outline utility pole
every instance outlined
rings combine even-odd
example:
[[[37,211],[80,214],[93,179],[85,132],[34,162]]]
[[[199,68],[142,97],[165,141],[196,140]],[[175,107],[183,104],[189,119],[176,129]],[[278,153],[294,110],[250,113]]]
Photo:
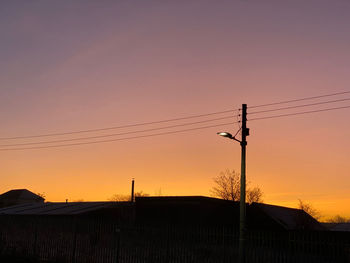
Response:
[[[242,104],[242,121],[241,140],[240,145],[241,143],[241,167],[240,190],[240,221],[239,244],[239,263],[245,263],[245,251],[246,231],[246,149],[247,143],[246,138],[249,134],[249,130],[246,126],[247,118],[247,104]]]
[[[239,230],[240,228],[239,237],[239,263],[245,263],[245,256],[246,226],[246,148],[247,144],[246,137],[249,136],[249,128],[246,127],[247,117],[247,105],[242,103],[242,112],[241,141],[231,134],[227,132],[218,132],[217,134],[223,137],[230,138],[228,139],[234,140],[240,143],[241,147],[241,167],[240,190],[240,219]]]
[[[131,195],[131,202],[133,203],[135,201],[134,194],[134,177],[132,180]]]

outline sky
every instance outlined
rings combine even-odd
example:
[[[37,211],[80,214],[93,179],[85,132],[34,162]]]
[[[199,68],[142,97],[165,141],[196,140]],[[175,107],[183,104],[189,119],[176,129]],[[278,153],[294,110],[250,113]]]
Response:
[[[300,0],[170,1],[110,1],[106,0],[96,1],[0,1],[0,138],[69,132],[156,121],[230,110],[235,110],[231,113],[161,124],[62,136],[4,140],[0,140],[0,193],[11,189],[26,188],[36,193],[44,193],[48,201],[107,200],[115,194],[130,194],[131,178],[135,178],[136,191],[142,191],[151,195],[211,195],[210,189],[214,186],[213,178],[226,169],[240,171],[240,144],[215,135],[219,131],[236,132],[240,125],[235,124],[166,135],[95,144],[66,147],[8,151],[1,150],[14,147],[5,145],[124,133],[140,130],[224,117],[232,118],[184,127],[198,127],[238,121],[236,115],[243,102],[248,105],[248,126],[250,130],[247,149],[247,179],[251,187],[258,186],[263,190],[265,203],[296,207],[299,199],[311,204],[325,219],[339,214],[350,218],[350,138],[349,108],[344,109],[278,118],[249,121],[250,112],[267,109],[249,107],[268,103],[349,91],[350,87],[350,15],[350,2],[345,0]],[[349,106],[350,102],[342,102],[253,115],[259,117],[335,107]],[[315,100],[301,101],[295,105],[350,98],[350,93]],[[273,109],[292,105],[284,104],[269,107]],[[159,130],[173,131],[181,128]]]

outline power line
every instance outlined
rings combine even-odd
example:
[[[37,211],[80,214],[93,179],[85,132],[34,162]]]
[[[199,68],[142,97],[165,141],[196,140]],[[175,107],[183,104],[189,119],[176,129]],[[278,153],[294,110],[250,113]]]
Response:
[[[204,123],[221,120],[232,118],[232,116],[228,116],[224,117],[194,122],[180,124],[167,126],[142,130],[124,132],[120,133],[109,134],[96,136],[84,137],[68,139],[58,140],[48,141],[32,142],[26,143],[8,144],[0,145],[0,147],[11,147],[16,146],[35,145],[42,144],[57,143],[74,141],[85,140],[102,138],[118,136],[129,134],[141,133],[160,130],[173,128],[187,126],[191,125]]]
[[[283,101],[271,103],[258,105],[247,107],[250,108],[254,108],[270,106],[282,104],[296,102],[306,100],[316,99],[325,97],[334,96],[345,94],[349,94],[350,92],[350,91],[344,91],[346,92],[341,92],[328,94],[324,95],[308,97],[297,99]]]
[[[329,101],[320,102],[316,103],[305,104],[301,105],[292,106],[280,108],[266,110],[253,112],[249,113],[249,115],[263,113],[276,111],[283,110],[292,109],[296,108],[312,106],[325,104],[344,101],[349,101],[350,99],[350,98],[345,98],[347,99],[341,99]]]
[[[249,121],[259,120],[275,118],[290,116],[297,115],[307,114],[312,113],[328,111],[341,109],[350,108],[350,104],[349,106],[338,107],[332,108],[322,109],[310,111],[299,112],[295,113],[285,114],[270,116],[263,117],[250,119]]]
[[[83,145],[94,144],[111,142],[120,141],[124,141],[133,139],[151,137],[165,135],[178,133],[191,131],[204,129],[223,126],[232,125],[238,123],[236,122],[233,122],[229,123],[224,123],[215,125],[211,125],[193,128],[181,130],[165,132],[146,135],[135,136],[106,140],[95,141],[89,142],[74,143],[68,144],[55,145],[43,146],[34,147],[12,148],[6,148],[0,149],[0,151],[8,151],[25,150],[40,149],[51,148],[55,148],[73,146]]]
[[[186,116],[184,117],[147,122],[124,125],[111,127],[64,132],[58,133],[52,133],[42,134],[0,138],[0,140],[26,139],[44,137],[68,135],[102,131],[126,128],[170,122],[203,117],[232,112],[236,110],[227,110],[225,111],[215,112],[203,114]],[[210,121],[226,119],[230,117],[222,117],[214,119],[173,125],[162,127],[148,129],[136,131],[132,131],[119,133],[95,136],[75,138],[70,139],[47,141],[33,142],[14,144],[10,144],[0,145],[0,147],[8,147],[43,144],[67,142],[72,141],[93,139],[123,135],[135,133],[139,133],[179,127],[196,124],[209,122]],[[252,106],[248,108],[262,107],[294,102],[321,98],[350,93],[350,91],[343,91],[345,92],[340,92],[317,96],[308,97],[265,104]],[[297,108],[318,105],[349,100],[349,98],[337,100],[306,104],[280,108],[261,111],[252,112],[249,114],[255,114]],[[256,120],[288,116],[304,114],[322,111],[326,111],[347,108],[350,106],[341,107],[294,113],[277,115],[251,119],[249,120]],[[238,114],[231,117],[240,117],[242,115]],[[91,142],[86,142],[82,144],[87,144]],[[136,138],[142,137],[140,135]],[[48,147],[47,145],[42,147]],[[78,143],[73,145],[78,145]]]
[[[232,112],[236,111],[234,110],[224,110],[226,111],[214,112],[205,114],[195,115],[188,116],[184,117],[169,119],[162,120],[149,122],[145,122],[132,124],[117,126],[102,128],[92,129],[73,131],[58,133],[52,133],[23,136],[9,137],[4,137],[0,138],[0,140],[8,140],[21,139],[25,139],[43,137],[59,136],[75,134],[102,131],[117,129],[134,127],[148,125],[157,124],[175,121],[183,120],[202,117],[210,116],[220,114]]]

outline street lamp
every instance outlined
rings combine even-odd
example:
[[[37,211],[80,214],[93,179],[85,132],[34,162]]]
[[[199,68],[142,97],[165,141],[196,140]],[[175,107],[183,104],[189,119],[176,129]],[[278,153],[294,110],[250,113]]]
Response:
[[[235,138],[236,137],[231,134],[227,132],[218,132],[217,134],[223,137],[229,138],[230,139],[235,140],[241,143],[241,141]]]
[[[239,263],[245,263],[245,247],[246,225],[246,205],[245,201],[246,197],[246,147],[247,143],[246,138],[249,134],[249,130],[246,126],[247,118],[247,105],[242,103],[242,115],[241,140],[236,139],[233,135],[227,132],[218,132],[217,134],[223,137],[225,137],[239,142],[241,146],[241,163],[240,198],[240,222],[239,229],[240,227],[239,244]]]

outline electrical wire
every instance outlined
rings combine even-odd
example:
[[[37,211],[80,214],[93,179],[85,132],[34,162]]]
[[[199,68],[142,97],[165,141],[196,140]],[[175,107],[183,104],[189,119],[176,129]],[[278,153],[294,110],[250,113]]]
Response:
[[[248,121],[260,120],[267,119],[283,117],[290,116],[306,114],[313,113],[328,111],[341,109],[350,108],[350,104],[349,106],[338,107],[332,108],[322,109],[310,111],[299,112],[295,113],[283,114],[279,115],[269,116],[257,118],[249,119]]]
[[[296,102],[300,101],[316,99],[326,97],[335,96],[345,94],[349,94],[350,92],[350,91],[343,91],[345,92],[340,92],[328,94],[318,96],[306,97],[298,99],[289,100],[277,102],[265,104],[251,106],[247,108],[254,108],[270,106],[282,104]]]
[[[225,117],[217,118],[194,122],[180,124],[167,126],[142,130],[124,132],[120,133],[109,134],[96,136],[84,137],[77,138],[67,139],[48,141],[31,142],[27,143],[6,144],[0,145],[0,147],[12,147],[16,146],[35,145],[42,144],[57,143],[74,141],[85,140],[102,138],[118,136],[129,134],[141,133],[160,130],[173,128],[187,126],[191,125],[204,123],[221,120],[228,119],[232,118],[232,116],[227,116]]]
[[[205,114],[195,115],[188,116],[184,117],[169,119],[162,120],[149,122],[145,122],[132,124],[117,126],[102,128],[92,129],[73,131],[58,133],[49,133],[45,134],[29,135],[24,136],[8,137],[0,137],[0,140],[8,140],[21,139],[25,139],[43,137],[59,136],[76,134],[93,132],[110,130],[117,129],[134,127],[148,125],[157,124],[176,121],[189,119],[203,117],[209,116],[226,113],[233,112],[236,110],[224,110],[226,111],[214,112]]]
[[[42,149],[51,148],[55,148],[73,146],[83,145],[94,144],[111,142],[120,141],[124,141],[134,139],[151,137],[165,135],[191,131],[204,129],[223,126],[232,125],[237,123],[235,122],[231,122],[229,123],[224,123],[199,127],[173,131],[159,133],[144,135],[128,137],[113,139],[88,142],[75,143],[67,144],[54,145],[42,146],[34,147],[12,148],[0,148],[0,151],[8,151],[25,150]]]
[[[349,101],[350,99],[350,98],[345,98],[347,99],[341,99],[329,101],[327,101],[315,103],[306,104],[293,106],[286,107],[274,109],[265,110],[261,111],[252,112],[248,113],[249,115],[263,113],[276,111],[283,110],[298,108],[312,106],[325,104],[344,101]]]
[[[26,139],[35,138],[68,135],[102,131],[141,126],[148,125],[158,124],[195,118],[204,117],[232,112],[236,110],[225,110],[227,111],[214,112],[205,114],[193,115],[178,118],[168,119],[157,121],[139,123],[103,128],[82,130],[58,133],[52,133],[42,134],[0,138],[0,140]],[[13,144],[8,144],[0,145],[0,147],[12,147],[19,146],[58,143],[82,140],[88,140],[130,134],[140,133],[185,126],[225,119],[233,117],[240,118],[240,109],[238,109],[238,114],[233,116],[200,121],[180,124],[173,125],[162,127],[141,130],[110,134],[76,138],[59,140],[32,142]],[[35,147],[11,148],[0,149],[0,151],[9,150],[32,149],[59,147],[103,142],[123,140],[146,137],[195,130],[208,127],[215,127],[218,125],[210,125],[210,126],[174,131],[131,137],[122,138],[107,140],[88,142],[83,142],[67,144],[53,145],[48,145]],[[343,91],[345,92],[340,92],[317,96],[308,97],[271,103],[252,106],[248,109],[276,105],[282,104],[315,99],[346,94],[350,93],[350,91]],[[251,114],[256,114],[303,107],[319,105],[324,104],[350,100],[349,98],[314,103],[278,108],[248,113]],[[343,107],[339,107],[315,110],[302,112],[292,113],[249,119],[249,121],[266,119],[282,117],[305,114],[326,111],[349,108],[350,106],[345,106]],[[239,121],[230,124],[239,123],[241,122]],[[227,124],[221,124],[224,125],[229,125]]]

